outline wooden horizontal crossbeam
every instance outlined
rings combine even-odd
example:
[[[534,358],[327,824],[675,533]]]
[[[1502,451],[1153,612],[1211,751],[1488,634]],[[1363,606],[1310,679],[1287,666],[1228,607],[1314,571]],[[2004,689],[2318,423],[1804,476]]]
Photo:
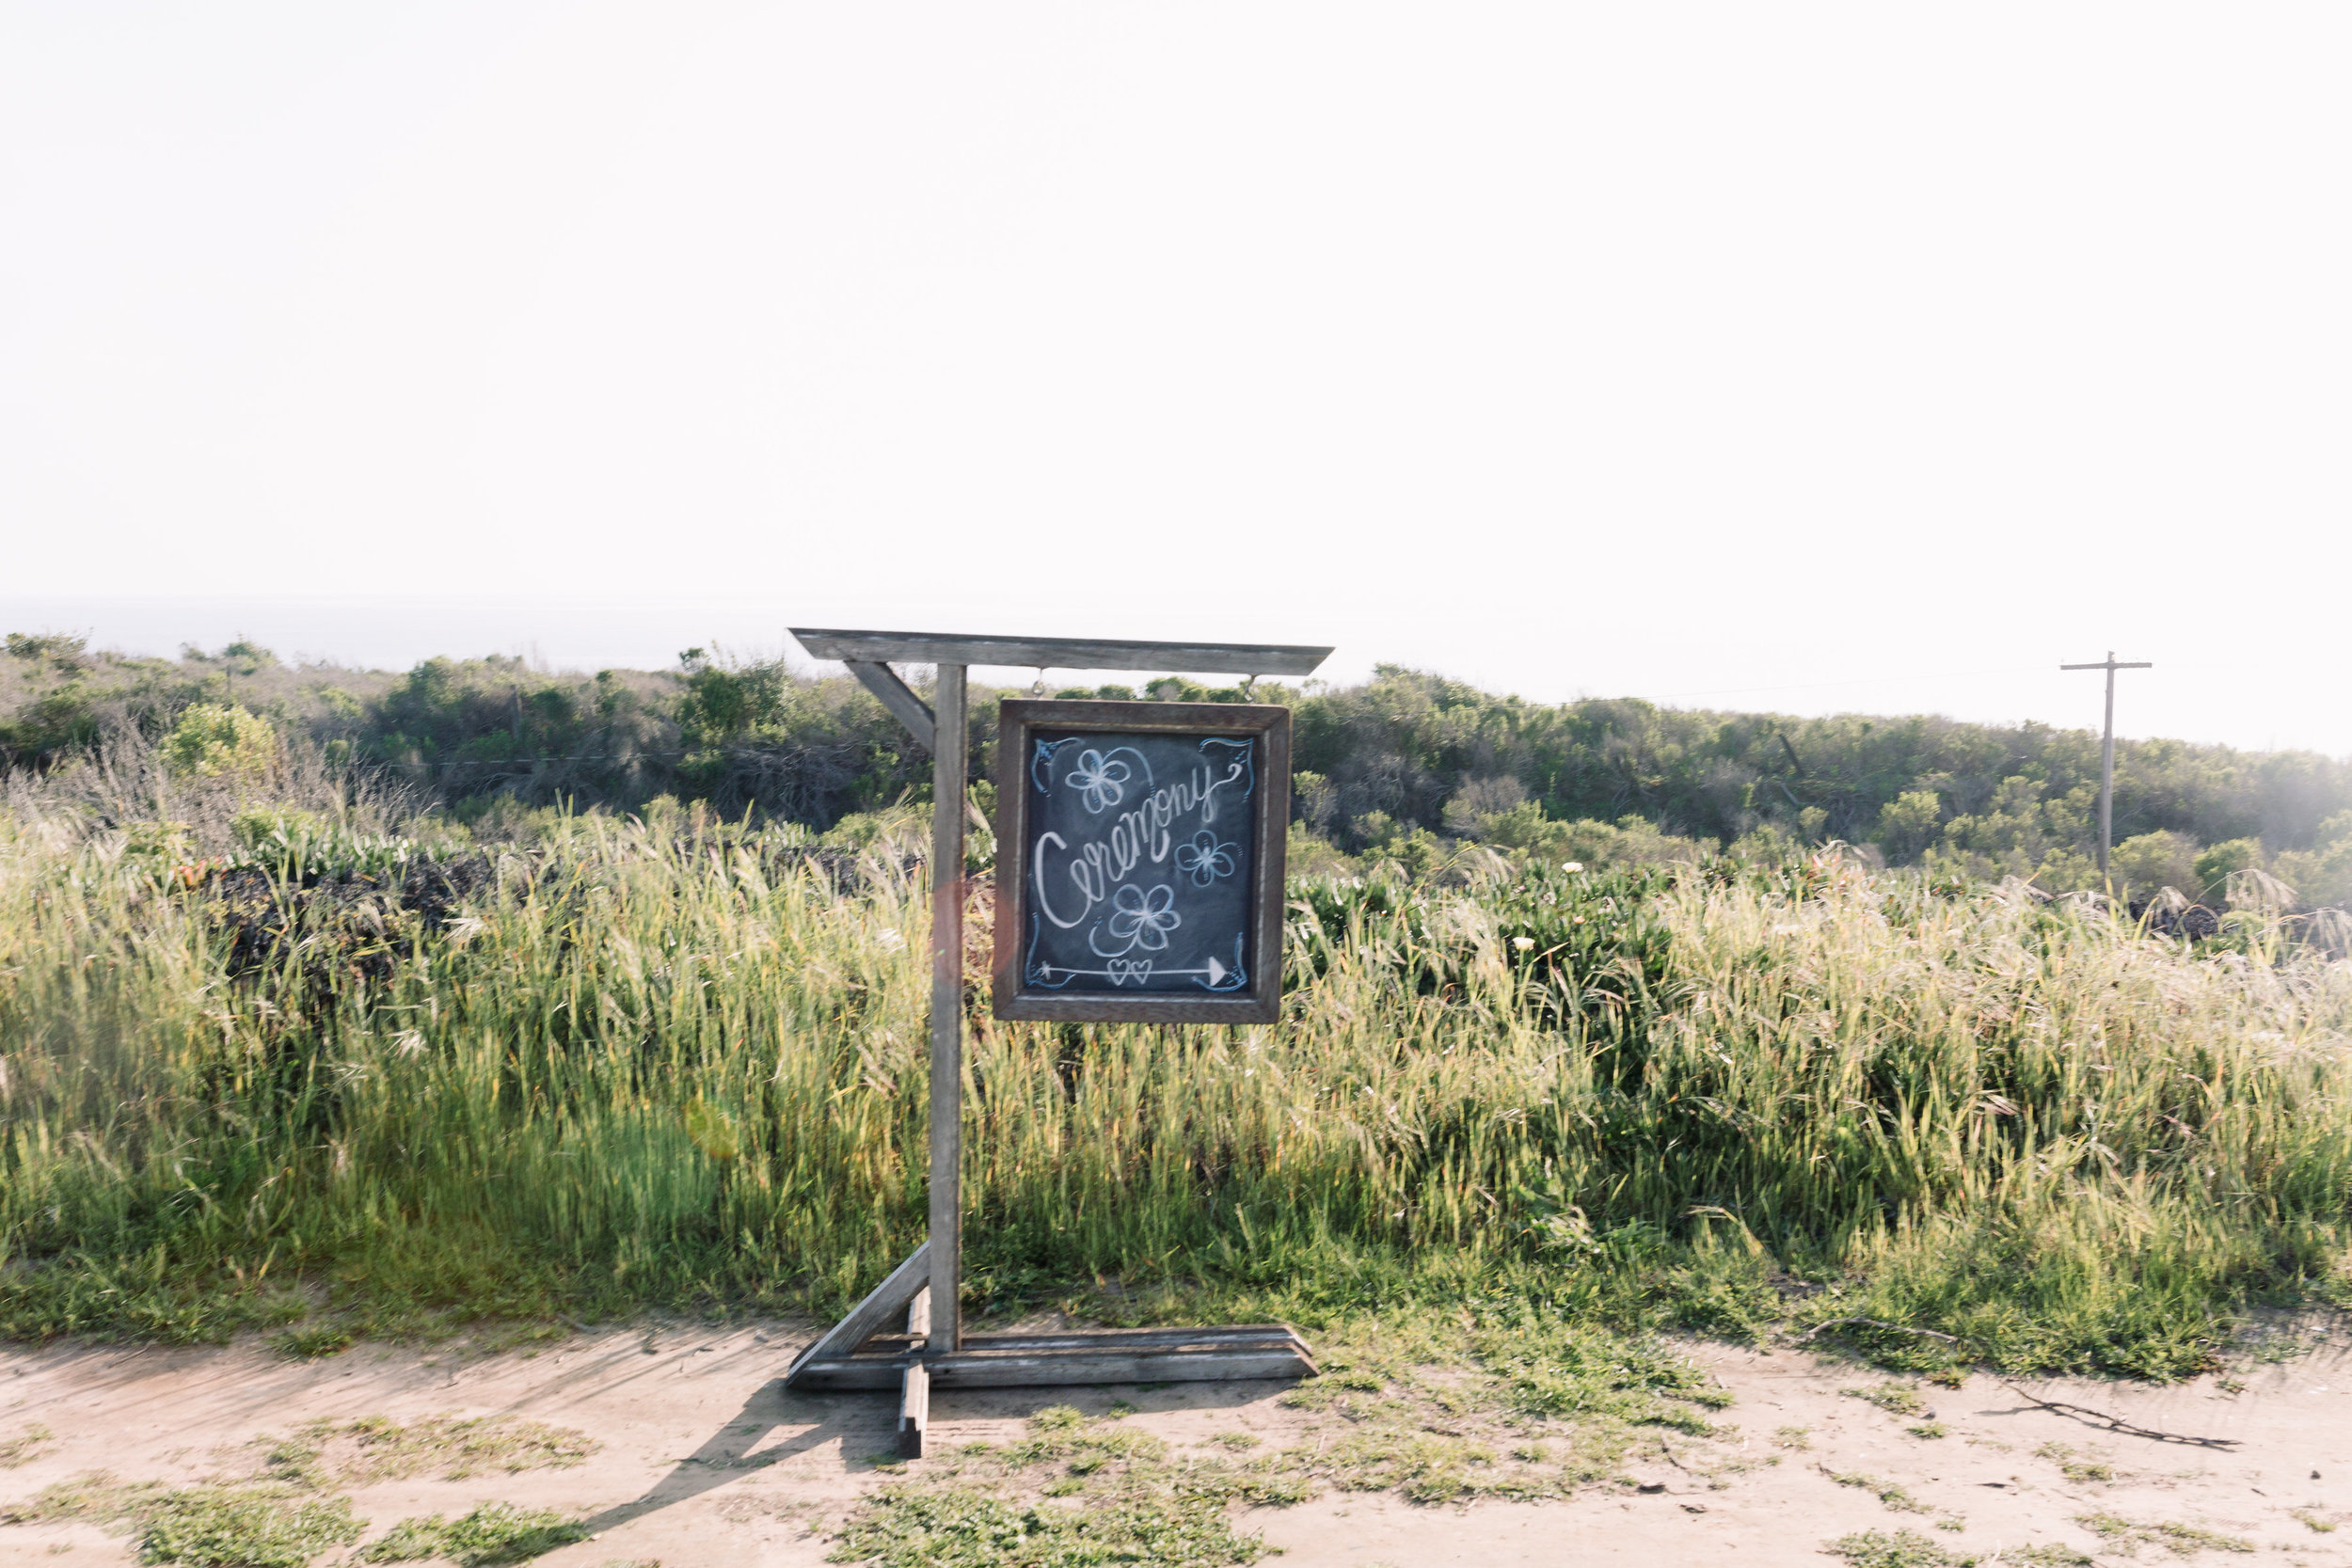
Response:
[[[812,657],[858,663],[916,662],[951,665],[1088,670],[1139,670],[1302,676],[1311,673],[1333,650],[1327,646],[1199,643],[1117,640],[998,637],[794,627],[791,632]]]
[[[790,1375],[796,1388],[842,1390],[904,1388],[906,1369],[919,1363],[927,1374],[924,1388],[947,1388],[1297,1378],[1317,1373],[1307,1346],[1288,1325],[1279,1323],[1200,1328],[1086,1331],[1058,1334],[965,1334],[962,1350],[922,1355],[908,1335],[874,1336],[858,1354],[804,1355]]]

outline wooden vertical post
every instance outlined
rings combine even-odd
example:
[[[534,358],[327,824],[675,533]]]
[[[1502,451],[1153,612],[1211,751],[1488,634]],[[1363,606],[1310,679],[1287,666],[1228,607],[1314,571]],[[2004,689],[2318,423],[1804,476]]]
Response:
[[[2113,731],[2116,667],[2113,651],[2109,649],[2106,663],[2105,717],[2103,734],[2101,785],[2099,800],[2099,847],[2097,866],[2104,882],[2107,879],[2112,837],[2112,796],[2114,774],[2114,736]]]
[[[934,815],[931,853],[931,960],[930,1117],[930,1332],[924,1348],[930,1356],[961,1350],[960,1298],[961,1227],[961,1113],[962,970],[963,817],[966,794],[966,670],[962,664],[939,664],[934,695]]]
[[[2144,669],[2153,667],[2150,662],[2118,662],[2110,649],[2104,662],[2060,665],[2062,671],[2096,669],[2106,672],[2106,703],[2103,731],[2101,784],[2099,799],[2099,835],[2097,865],[2105,883],[2107,879],[2112,832],[2112,798],[2114,768],[2114,727],[2115,673],[2121,669]]]

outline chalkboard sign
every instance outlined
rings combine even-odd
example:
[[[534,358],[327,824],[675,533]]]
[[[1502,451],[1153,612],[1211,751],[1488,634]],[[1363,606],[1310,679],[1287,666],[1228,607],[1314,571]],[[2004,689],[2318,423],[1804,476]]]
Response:
[[[1139,702],[1008,701],[1002,705],[998,758],[998,888],[995,916],[994,1012],[1002,1018],[1094,1021],[1269,1022],[1279,1014],[1282,872],[1288,816],[1289,710],[1279,706]]]

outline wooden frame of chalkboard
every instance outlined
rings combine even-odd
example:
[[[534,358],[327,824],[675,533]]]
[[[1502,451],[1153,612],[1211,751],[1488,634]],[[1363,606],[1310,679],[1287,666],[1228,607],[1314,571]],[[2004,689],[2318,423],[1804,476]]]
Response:
[[[1239,1023],[1274,1022],[1279,1014],[1284,859],[1289,820],[1290,712],[1279,705],[1083,700],[1007,700],[1001,704],[997,760],[997,877],[994,924],[993,1013],[1008,1020]],[[1061,852],[1073,847],[1037,817],[1058,807],[1039,768],[1069,771],[1075,811],[1090,811],[1108,847],[1096,883],[1103,909],[1080,970],[1040,962],[1035,949],[1054,926],[1078,927],[1053,909],[1037,857],[1046,838]],[[1152,926],[1155,913],[1174,929],[1187,911],[1195,917],[1185,942],[1201,949],[1206,920],[1217,933],[1214,951],[1191,952],[1188,965],[1158,968],[1136,940],[1168,957],[1168,936]],[[1140,747],[1169,757],[1171,742],[1217,759],[1190,780],[1154,779]],[[1219,842],[1214,813],[1239,804],[1251,815],[1240,841]],[[1163,880],[1148,892],[1120,867],[1142,867],[1148,858]],[[1131,840],[1152,832],[1153,805],[1159,825],[1188,831],[1144,846]],[[1230,779],[1243,784],[1240,799],[1216,793]]]
[[[967,670],[973,665],[1206,673],[1311,676],[1332,649],[1304,645],[1186,643],[792,627],[792,634],[813,657],[839,659],[932,756],[928,1239],[829,1330],[800,1350],[784,1376],[790,1388],[900,1388],[898,1454],[908,1459],[924,1455],[930,1385],[957,1387],[1275,1378],[1316,1375],[1309,1347],[1284,1323],[965,1336],[961,1314],[963,1017],[965,1001],[963,916],[971,882],[962,875],[968,752]],[[1248,932],[1263,959],[1246,966],[1260,978],[1248,1002],[1223,975],[1209,975],[1224,1006],[1205,1015],[1196,1004],[1117,1015],[1248,1022],[1273,1019],[1279,999],[1282,851],[1287,836],[1289,752],[1286,711],[1254,706],[1096,704],[1120,717],[1140,751],[1166,751],[1165,726],[1198,717],[1194,736],[1240,738],[1270,794],[1260,796],[1260,830],[1248,843],[1219,833],[1177,868],[1197,881],[1230,882],[1220,902],[1228,916],[1247,863],[1256,922]],[[1221,816],[1241,787],[1228,767],[1187,794],[1193,805],[1215,792]],[[931,703],[916,695],[891,666],[928,662],[937,670]],[[1125,782],[1120,769],[1095,763],[1091,784]],[[1206,748],[1231,758],[1243,754],[1231,744]]]

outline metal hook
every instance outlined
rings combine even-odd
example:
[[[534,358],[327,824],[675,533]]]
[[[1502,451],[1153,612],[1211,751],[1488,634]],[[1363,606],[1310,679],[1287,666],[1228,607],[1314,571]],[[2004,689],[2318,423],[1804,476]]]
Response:
[[[1045,667],[1038,667],[1038,673],[1032,688],[1032,695],[1036,697],[1042,697],[1045,692],[1045,685],[1044,680]]]

